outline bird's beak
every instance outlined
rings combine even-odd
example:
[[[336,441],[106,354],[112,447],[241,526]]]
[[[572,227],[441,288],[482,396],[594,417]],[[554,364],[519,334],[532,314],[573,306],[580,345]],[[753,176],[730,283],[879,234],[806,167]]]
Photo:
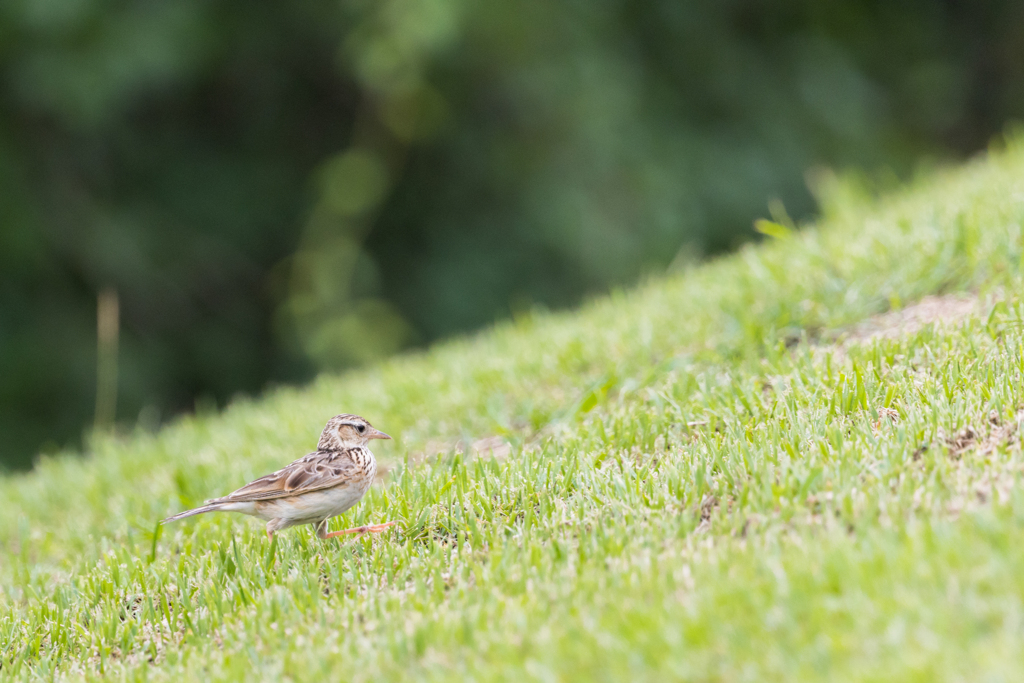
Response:
[[[370,439],[383,439],[390,440],[392,437],[381,431],[374,428],[370,433],[367,438]]]

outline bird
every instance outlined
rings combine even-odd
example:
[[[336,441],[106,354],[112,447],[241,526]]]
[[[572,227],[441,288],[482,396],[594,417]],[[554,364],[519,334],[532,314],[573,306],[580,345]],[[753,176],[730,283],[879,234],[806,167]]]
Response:
[[[367,444],[373,439],[392,439],[387,434],[374,428],[368,421],[358,415],[342,414],[329,419],[322,433],[316,450],[273,473],[260,478],[224,497],[207,500],[202,506],[165,518],[162,524],[209,512],[220,511],[240,512],[266,521],[266,533],[270,540],[277,531],[307,523],[312,524],[318,538],[325,539],[355,533],[381,533],[398,522],[392,521],[326,533],[327,519],[344,513],[364,497],[376,474],[377,463]]]

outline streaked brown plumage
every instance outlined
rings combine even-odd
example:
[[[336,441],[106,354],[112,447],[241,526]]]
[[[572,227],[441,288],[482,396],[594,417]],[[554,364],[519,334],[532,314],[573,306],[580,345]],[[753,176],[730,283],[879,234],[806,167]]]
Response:
[[[256,480],[225,497],[209,500],[202,506],[164,519],[164,523],[211,511],[234,511],[255,516],[266,521],[268,537],[278,530],[305,523],[313,524],[319,538],[324,539],[348,533],[380,532],[396,523],[392,522],[326,533],[326,519],[343,513],[361,500],[372,483],[376,472],[376,460],[367,446],[370,439],[391,439],[388,435],[373,428],[365,419],[358,416],[345,414],[331,418],[322,432],[316,452],[308,454],[278,471]]]

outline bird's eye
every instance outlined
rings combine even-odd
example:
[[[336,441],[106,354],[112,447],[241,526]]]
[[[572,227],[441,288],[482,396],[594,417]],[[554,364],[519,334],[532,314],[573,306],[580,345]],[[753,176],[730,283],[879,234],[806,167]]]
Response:
[[[364,433],[366,429],[365,425],[357,425],[357,430],[360,434]]]

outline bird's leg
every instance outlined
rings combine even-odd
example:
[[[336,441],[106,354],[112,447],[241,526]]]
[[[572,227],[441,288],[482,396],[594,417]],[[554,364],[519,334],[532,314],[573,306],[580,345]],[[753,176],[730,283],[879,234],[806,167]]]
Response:
[[[318,536],[323,539],[327,539],[347,534],[362,533],[380,533],[384,531],[388,528],[397,524],[396,520],[379,524],[362,526],[323,534],[318,532]]]

